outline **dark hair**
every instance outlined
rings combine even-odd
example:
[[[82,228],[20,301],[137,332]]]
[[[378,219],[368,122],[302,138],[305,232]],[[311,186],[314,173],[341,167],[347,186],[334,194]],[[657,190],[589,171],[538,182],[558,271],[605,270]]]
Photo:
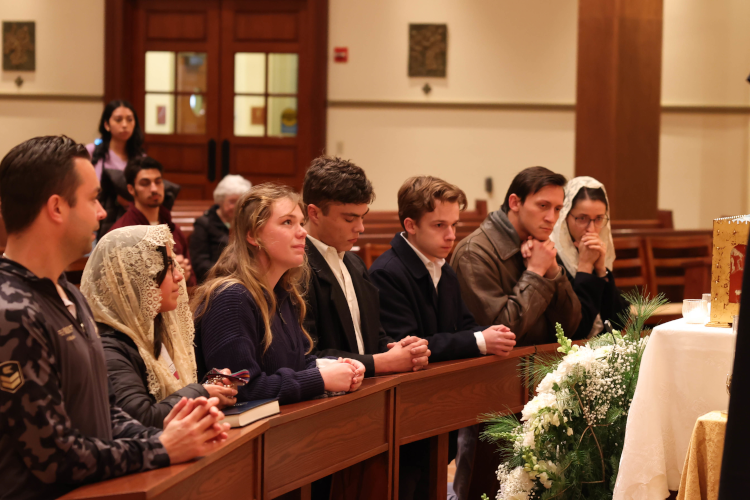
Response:
[[[124,175],[126,184],[135,186],[135,180],[139,172],[143,170],[156,169],[163,174],[163,167],[160,162],[150,157],[138,156],[138,157],[131,159],[128,163],[124,171]]]
[[[321,156],[313,160],[305,175],[303,186],[303,203],[308,204],[314,204],[320,208],[326,215],[328,211],[328,205],[332,202],[347,204],[370,204],[375,198],[371,182],[366,178],[364,170],[348,160],[344,160],[338,157]]]
[[[509,200],[511,193],[519,197],[521,203],[525,202],[527,196],[535,194],[544,187],[550,185],[564,187],[567,181],[565,177],[561,174],[555,173],[545,167],[539,166],[527,168],[518,173],[513,180],[507,192],[502,208],[507,213],[509,210]]]
[[[434,211],[436,200],[449,203],[458,202],[460,211],[465,210],[467,203],[466,195],[460,188],[441,179],[429,176],[418,176],[407,179],[398,191],[398,214],[401,224],[405,230],[404,222],[407,217],[418,223],[422,216],[426,213]]]
[[[106,129],[105,123],[108,123],[114,111],[120,107],[125,107],[132,111],[135,122],[133,132],[126,144],[126,153],[129,159],[135,158],[144,154],[143,145],[144,138],[136,111],[128,101],[122,100],[113,100],[106,105],[100,118],[99,131],[101,135],[101,143],[96,146],[93,152],[91,161],[95,165],[101,159],[107,160],[109,155],[109,148],[112,136],[111,132]]]
[[[154,320],[154,355],[157,360],[161,352],[162,343],[164,328],[164,321],[161,313],[158,313]],[[164,267],[154,278],[157,286],[160,287],[164,281],[168,272],[170,272],[172,264],[172,260],[167,253],[167,250],[165,246],[161,246],[156,248],[156,249],[162,256]]]
[[[74,168],[74,158],[89,159],[89,154],[84,146],[65,136],[46,136],[30,139],[16,146],[7,153],[0,163],[0,209],[8,234],[19,233],[31,225],[51,196],[59,195],[72,207],[77,203],[75,192],[81,181]]]
[[[608,204],[605,192],[602,188],[594,188],[582,187],[577,193],[573,199],[571,205],[571,209],[574,208],[579,201],[587,199],[593,201],[602,201],[608,210]]]

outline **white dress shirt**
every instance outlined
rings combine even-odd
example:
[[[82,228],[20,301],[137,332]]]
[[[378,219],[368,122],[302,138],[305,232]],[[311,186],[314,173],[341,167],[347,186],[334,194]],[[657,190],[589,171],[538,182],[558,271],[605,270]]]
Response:
[[[355,292],[350,274],[343,260],[345,252],[337,252],[336,249],[308,235],[309,239],[322,255],[332,271],[338,282],[346,298],[353,322],[357,344],[358,352],[361,356],[365,354],[363,340],[361,330],[361,320],[357,297]]]
[[[424,264],[432,279],[436,292],[438,288],[438,284],[442,275],[442,267],[445,265],[446,259],[439,259],[434,262],[428,258],[409,241],[405,232],[401,232],[401,236],[414,251],[418,257]],[[482,333],[483,332],[474,332],[476,342],[481,354],[486,355],[486,342]]]

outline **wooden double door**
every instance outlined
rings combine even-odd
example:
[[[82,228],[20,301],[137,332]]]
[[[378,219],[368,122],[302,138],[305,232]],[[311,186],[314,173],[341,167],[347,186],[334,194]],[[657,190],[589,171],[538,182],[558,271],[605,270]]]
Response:
[[[148,154],[165,165],[165,177],[183,186],[180,199],[208,199],[220,178],[228,174],[240,174],[255,184],[267,181],[281,182],[299,188],[309,161],[323,152],[325,145],[327,46],[327,0],[113,0],[107,2],[106,99],[123,98],[130,100],[138,112]]]

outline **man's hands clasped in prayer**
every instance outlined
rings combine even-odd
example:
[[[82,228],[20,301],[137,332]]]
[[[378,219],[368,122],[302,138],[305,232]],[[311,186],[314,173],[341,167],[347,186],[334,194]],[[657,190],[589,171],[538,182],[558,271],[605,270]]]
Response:
[[[383,358],[389,362],[391,369],[386,371],[396,372],[417,371],[424,368],[428,365],[429,357],[431,353],[428,347],[428,340],[413,336],[408,336],[399,341],[387,344],[388,351],[382,354]]]
[[[218,409],[219,399],[215,398],[208,399],[201,397],[194,399],[188,399],[183,397],[173,408],[164,420],[164,431],[159,437],[169,456],[172,465],[184,462],[211,453],[228,437],[229,424],[220,422],[224,419],[224,414]]]
[[[560,270],[556,260],[557,253],[554,242],[549,239],[545,241],[540,241],[530,236],[528,239],[521,244],[521,252],[527,270],[545,278],[552,279],[556,277]]]
[[[492,354],[500,356],[507,356],[516,344],[515,335],[506,325],[494,325],[483,331],[482,334],[485,340],[487,354]]]
[[[325,390],[332,392],[349,392],[357,390],[361,385],[364,376],[365,368],[363,364],[356,360],[348,358],[338,358],[337,362],[328,364],[319,368],[322,377],[324,381]]]

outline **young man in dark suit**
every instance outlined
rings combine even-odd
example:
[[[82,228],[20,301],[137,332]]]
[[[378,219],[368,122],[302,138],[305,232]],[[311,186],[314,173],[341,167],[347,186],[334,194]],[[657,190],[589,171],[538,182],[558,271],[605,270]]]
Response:
[[[407,179],[398,192],[399,219],[405,231],[396,235],[391,242],[392,248],[379,257],[370,268],[370,278],[380,291],[381,321],[387,333],[397,340],[413,335],[428,339],[433,362],[491,354],[506,356],[515,344],[515,335],[505,326],[479,326],[463,301],[455,271],[445,262],[456,240],[456,226],[467,202],[464,192],[457,187],[438,178],[424,176]],[[399,481],[399,498],[421,498],[427,490],[426,463],[423,458],[427,453],[428,443],[421,441],[401,448],[402,461],[421,471],[410,474],[410,478],[421,476],[416,484]],[[461,429],[458,447],[457,469],[454,484],[458,498],[463,499],[467,493],[478,428]]]
[[[426,365],[429,354],[426,341],[415,336],[401,338],[396,342],[386,335],[380,323],[378,291],[370,282],[366,267],[360,257],[350,251],[364,229],[363,220],[374,197],[372,186],[361,168],[346,160],[322,156],[313,161],[306,174],[303,185],[303,197],[308,214],[306,251],[311,270],[311,278],[307,292],[307,309],[305,327],[315,342],[314,353],[318,356],[348,357],[361,361],[365,367],[365,376],[372,376],[376,373],[400,372],[416,370]]]
[[[322,156],[313,161],[305,176],[303,184],[303,200],[307,207],[308,217],[306,251],[311,271],[311,276],[306,295],[307,308],[304,326],[314,341],[313,354],[319,357],[333,356],[356,359],[364,364],[366,378],[378,373],[403,372],[421,369],[427,364],[430,353],[426,341],[414,336],[402,338],[398,343],[386,335],[380,323],[378,291],[370,282],[368,272],[361,258],[350,251],[364,229],[363,222],[374,196],[372,185],[361,168],[346,160]],[[330,497],[330,476],[313,483],[312,496],[314,500]]]

